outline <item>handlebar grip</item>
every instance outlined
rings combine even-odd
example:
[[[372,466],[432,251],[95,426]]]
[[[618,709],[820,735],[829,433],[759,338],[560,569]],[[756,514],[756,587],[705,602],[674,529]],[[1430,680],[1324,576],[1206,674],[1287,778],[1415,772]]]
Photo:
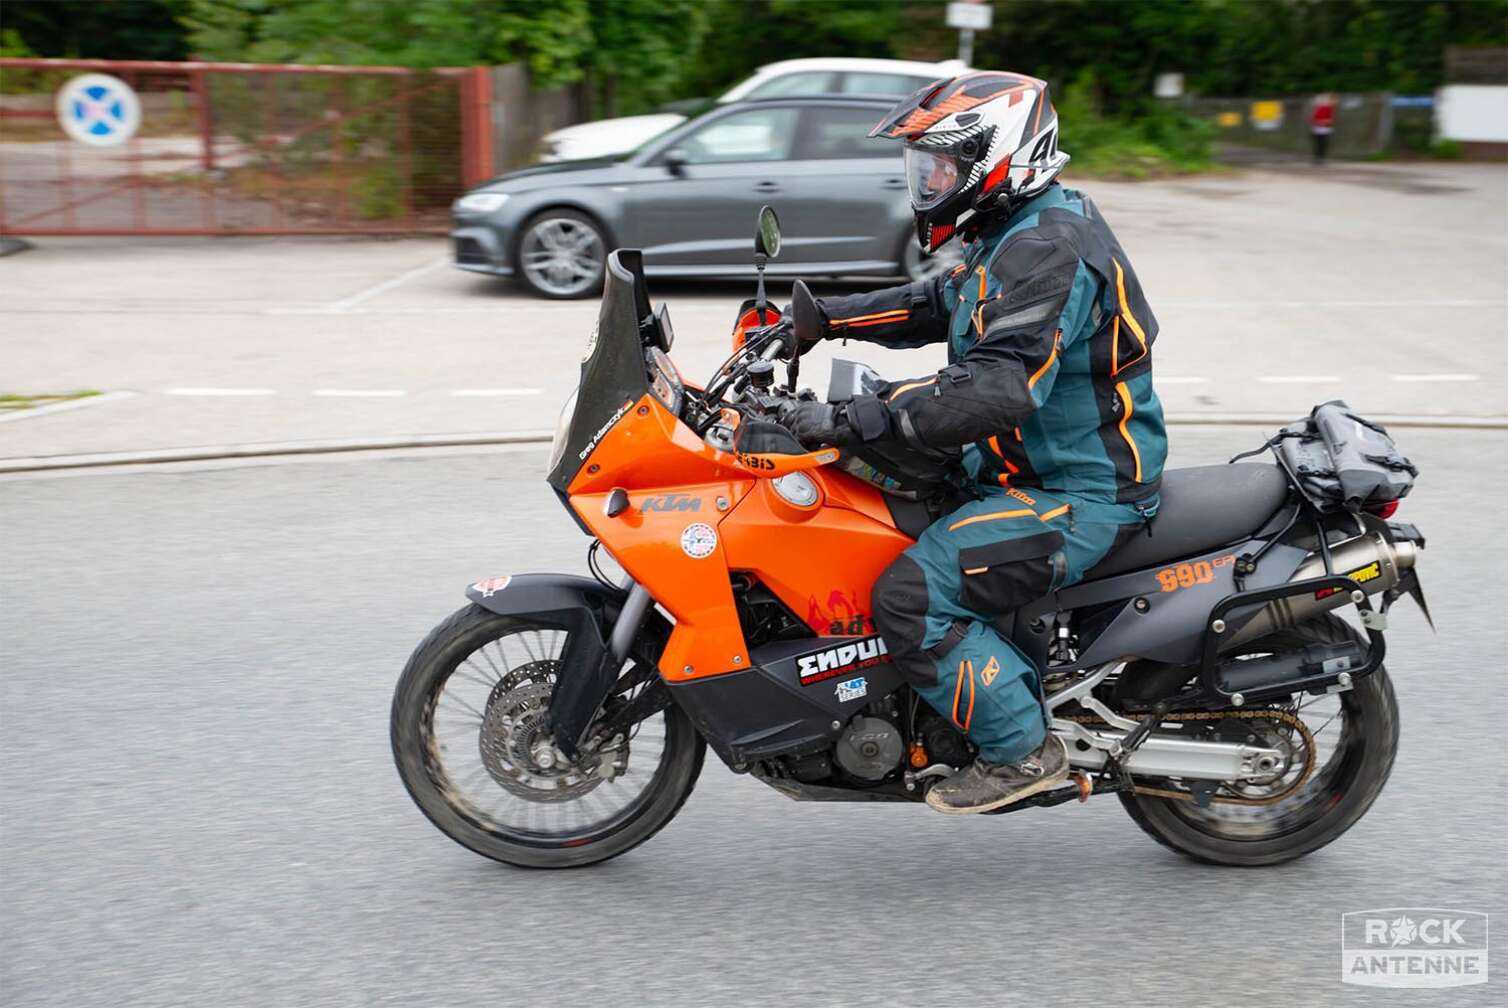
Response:
[[[772,360],[777,358],[783,350],[786,342],[781,338],[774,338],[766,348],[760,353],[760,360]]]

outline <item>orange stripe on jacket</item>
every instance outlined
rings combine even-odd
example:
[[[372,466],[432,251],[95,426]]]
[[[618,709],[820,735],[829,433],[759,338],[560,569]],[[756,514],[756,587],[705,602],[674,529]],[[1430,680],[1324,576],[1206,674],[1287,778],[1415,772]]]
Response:
[[[1061,330],[1056,330],[1054,337],[1053,346],[1048,358],[1044,363],[1028,380],[1028,389],[1033,388],[1038,381],[1051,367],[1055,363],[1061,342]]]
[[[1116,388],[1124,407],[1124,414],[1119,424],[1119,432],[1129,447],[1132,453],[1135,467],[1134,478],[1137,483],[1142,482],[1142,467],[1138,449],[1133,438],[1127,429],[1127,425],[1133,414],[1132,400],[1125,382],[1117,383]]]
[[[935,384],[937,380],[936,375],[934,377],[918,381],[905,384],[899,387],[892,392],[887,399],[887,401],[893,401],[901,395],[909,391]]]

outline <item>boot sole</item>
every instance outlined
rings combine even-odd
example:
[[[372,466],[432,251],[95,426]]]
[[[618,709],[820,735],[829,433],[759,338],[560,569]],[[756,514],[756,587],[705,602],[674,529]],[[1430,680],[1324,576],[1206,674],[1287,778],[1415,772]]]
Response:
[[[953,807],[934,803],[930,793],[925,803],[931,808],[945,815],[965,815],[986,813],[1004,807],[1060,785],[1068,780],[1069,772],[1066,766],[1060,775],[1044,778],[1021,790],[983,804],[969,807]]]

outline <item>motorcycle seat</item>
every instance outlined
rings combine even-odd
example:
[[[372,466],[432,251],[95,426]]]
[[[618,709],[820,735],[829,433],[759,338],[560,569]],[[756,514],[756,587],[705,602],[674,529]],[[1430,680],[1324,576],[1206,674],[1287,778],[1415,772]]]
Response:
[[[1088,571],[1084,580],[1106,577],[1198,554],[1251,536],[1277,512],[1289,495],[1287,475],[1275,464],[1241,463],[1166,470],[1163,474],[1159,510],[1150,527],[1150,534],[1139,532]]]

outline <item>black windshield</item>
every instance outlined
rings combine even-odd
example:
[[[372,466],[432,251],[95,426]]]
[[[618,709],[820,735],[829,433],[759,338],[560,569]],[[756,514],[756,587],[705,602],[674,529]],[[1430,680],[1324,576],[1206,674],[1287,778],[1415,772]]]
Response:
[[[652,314],[642,266],[642,253],[635,249],[620,249],[609,255],[598,322],[582,365],[576,404],[565,436],[565,450],[547,478],[552,487],[563,494],[600,439],[649,389],[639,325]]]

